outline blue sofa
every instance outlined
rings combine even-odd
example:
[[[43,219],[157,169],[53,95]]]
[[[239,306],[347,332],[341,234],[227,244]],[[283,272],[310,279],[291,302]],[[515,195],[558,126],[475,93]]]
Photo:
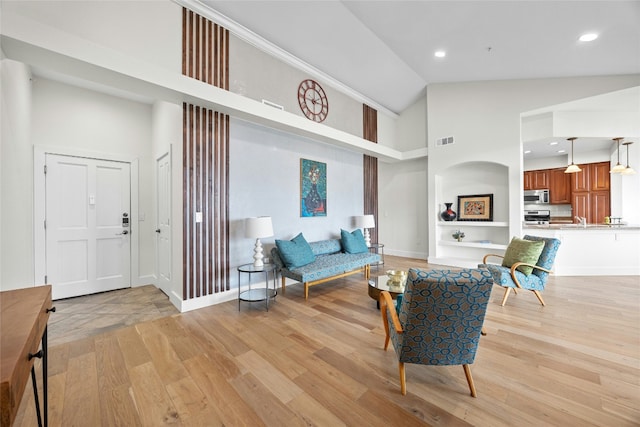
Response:
[[[309,287],[335,279],[362,272],[365,276],[365,280],[369,280],[370,270],[370,265],[380,261],[380,255],[368,252],[364,253],[349,253],[343,252],[340,238],[308,243],[316,257],[312,263],[299,267],[288,269],[282,260],[277,247],[272,248],[271,257],[281,274],[282,280],[282,291],[284,295],[286,277],[304,283],[305,299],[308,299]]]

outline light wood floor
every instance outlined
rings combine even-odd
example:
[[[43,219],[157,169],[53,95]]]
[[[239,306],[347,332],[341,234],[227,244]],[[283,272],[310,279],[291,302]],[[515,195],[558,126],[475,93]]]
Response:
[[[548,306],[542,308],[532,293],[513,294],[504,308],[499,306],[503,288],[494,287],[485,324],[489,334],[483,337],[472,370],[479,397],[470,398],[462,367],[407,366],[407,396],[400,395],[397,362],[393,350],[383,351],[384,331],[375,302],[369,298],[362,275],[311,287],[309,301],[304,300],[302,284],[291,285],[266,311],[263,304],[243,302],[240,312],[236,301],[140,323],[51,347],[49,368],[50,426],[150,426],[173,425],[198,426],[401,426],[424,425],[451,426],[640,426],[640,277],[553,277],[543,295]],[[35,426],[32,392],[28,386],[15,426]],[[387,268],[427,267],[426,262],[387,256]]]
[[[49,346],[54,346],[92,336],[100,333],[114,330],[178,313],[178,311],[165,294],[153,285],[143,286],[60,300],[56,300],[52,303],[56,308],[56,312],[50,316],[48,327]]]

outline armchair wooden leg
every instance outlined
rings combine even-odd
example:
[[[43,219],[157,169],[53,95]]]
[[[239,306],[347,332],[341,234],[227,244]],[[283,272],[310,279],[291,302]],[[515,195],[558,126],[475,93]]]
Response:
[[[506,288],[501,304],[501,306],[504,306],[508,298],[509,294],[511,290],[511,288],[510,287],[506,287]]]
[[[309,290],[309,286],[307,282],[305,282],[304,285],[305,300],[309,299],[308,298]]]
[[[286,279],[283,275],[281,278],[281,290],[283,295],[285,294],[285,290],[286,286],[285,287]]]
[[[533,290],[533,292],[536,296],[542,305],[543,306],[545,306],[544,300],[543,300],[541,295],[539,291],[535,290]]]
[[[405,371],[405,367],[403,362],[399,362],[400,383],[401,387],[401,393],[402,395],[406,395],[406,384]]]
[[[475,398],[476,396],[476,391],[475,387],[471,373],[470,368],[468,364],[463,364],[463,367],[469,387],[470,388],[471,396]]]

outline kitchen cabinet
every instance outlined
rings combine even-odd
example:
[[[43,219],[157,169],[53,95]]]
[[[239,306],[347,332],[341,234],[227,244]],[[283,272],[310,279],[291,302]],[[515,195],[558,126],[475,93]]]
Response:
[[[549,169],[549,179],[550,201],[551,204],[571,204],[571,175],[564,173],[565,168]]]
[[[610,166],[610,162],[598,162],[600,163],[595,163],[580,165],[582,171],[572,174],[572,183],[571,187],[572,191],[601,191],[610,189],[610,175],[609,170]]]
[[[528,190],[549,189],[549,170],[534,170],[532,171],[524,171],[524,190]]]
[[[590,191],[599,191],[610,190],[610,162],[601,162],[597,163],[589,164],[590,174]]]
[[[589,191],[590,185],[590,169],[588,164],[580,165],[580,167],[583,170],[580,172],[570,174],[571,178],[571,191],[574,192]]]
[[[588,219],[589,214],[590,210],[589,201],[589,191],[583,191],[581,192],[573,192],[571,197],[572,213],[575,216],[583,217]]]
[[[588,224],[596,224],[603,223],[606,216],[610,216],[610,185],[609,162],[601,162],[596,163],[580,165],[582,171],[577,173],[572,174],[571,181],[572,205],[573,215],[587,218]]]
[[[589,207],[590,205],[590,219],[588,216],[587,222],[594,224],[600,224],[604,223],[604,218],[611,215],[610,208],[610,193],[607,189],[606,191],[591,191],[590,194]]]
[[[610,162],[600,162],[580,165],[581,172],[569,174],[564,173],[565,168],[560,168],[528,171],[524,171],[524,189],[541,189],[548,188],[550,192],[550,204],[571,204],[573,216],[586,217],[588,223],[603,223],[606,216],[610,216]]]
[[[610,196],[609,191],[590,191],[586,192],[577,192],[572,194],[572,203],[573,215],[586,218],[588,224],[603,224],[605,216],[610,216]]]
[[[524,174],[523,184],[524,190],[531,190],[532,188],[532,175],[531,171],[525,171]]]

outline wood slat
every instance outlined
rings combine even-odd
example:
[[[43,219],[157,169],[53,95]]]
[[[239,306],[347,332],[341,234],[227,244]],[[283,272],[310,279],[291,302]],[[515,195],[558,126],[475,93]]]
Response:
[[[379,242],[378,237],[379,233],[378,210],[378,159],[367,155],[363,155],[363,168],[364,214],[373,214],[376,221],[376,227],[369,230],[372,242]],[[377,143],[377,111],[363,103],[363,139]]]
[[[184,176],[184,204],[183,263],[184,267],[183,288],[183,299],[190,299],[223,291],[229,289],[229,226],[228,222],[229,188],[228,178],[229,174],[228,149],[229,137],[229,116],[200,107],[184,104],[183,147],[187,157],[183,158]],[[192,12],[183,12],[183,74],[227,90],[229,86],[228,79],[228,30]],[[195,223],[195,213],[200,211],[204,217],[202,223]]]

